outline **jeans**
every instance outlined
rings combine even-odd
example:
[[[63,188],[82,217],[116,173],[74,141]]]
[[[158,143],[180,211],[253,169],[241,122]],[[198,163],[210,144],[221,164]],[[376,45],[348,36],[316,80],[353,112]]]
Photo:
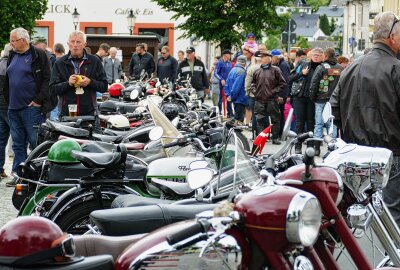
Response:
[[[59,111],[59,109],[57,105],[51,112],[50,115],[50,120],[53,121],[59,121],[59,115],[58,117]]]
[[[322,117],[322,112],[324,107],[326,103],[315,103],[315,118],[314,137],[317,138],[322,138],[323,136],[323,127],[326,127],[328,132],[329,132],[330,124],[330,122],[324,123]],[[335,125],[333,125],[333,138],[336,138],[337,136],[337,129]]]
[[[234,103],[234,110],[235,112],[234,119],[238,121],[242,122],[244,121],[245,111],[245,107],[247,107],[243,104],[238,103]]]
[[[18,165],[26,160],[27,156],[27,150],[28,142],[32,150],[36,147],[37,136],[39,125],[45,121],[45,115],[41,113],[41,108],[32,106],[23,109],[17,110],[8,110],[8,116],[10,125],[10,129],[13,142],[12,146],[14,153],[14,160],[12,170],[15,171]]]
[[[400,156],[393,156],[393,160],[390,175],[390,177],[386,186],[383,190],[383,199],[385,203],[397,224],[400,227],[400,191],[399,187],[400,183]]]
[[[10,130],[8,116],[8,110],[6,109],[0,109],[0,173],[4,173],[4,167],[6,155],[6,148],[8,141],[10,133]]]
[[[232,107],[232,102],[228,101],[226,101],[227,111],[227,117],[229,118],[233,116]],[[225,98],[225,93],[223,89],[222,89],[220,94],[219,101],[219,107],[222,108],[222,102],[224,96]]]

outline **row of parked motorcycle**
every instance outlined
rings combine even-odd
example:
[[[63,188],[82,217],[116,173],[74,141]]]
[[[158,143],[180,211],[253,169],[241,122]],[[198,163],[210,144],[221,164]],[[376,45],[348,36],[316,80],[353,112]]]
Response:
[[[93,130],[93,118],[80,117],[74,122],[47,122],[42,126],[38,145],[18,169],[18,181],[13,196],[13,203],[21,216],[1,229],[0,233],[13,230],[12,222],[19,220],[28,224],[53,222],[63,231],[73,235],[60,243],[64,251],[62,262],[48,261],[49,257],[33,262],[32,257],[17,253],[8,256],[21,257],[16,260],[3,260],[0,242],[0,265],[12,268],[47,269],[193,269],[340,269],[335,251],[346,249],[356,269],[371,269],[391,266],[400,267],[400,231],[383,201],[381,192],[389,179],[392,157],[391,150],[348,144],[340,139],[331,139],[327,134],[328,151],[321,163],[315,162],[312,133],[296,134],[290,130],[290,120],[285,123],[282,138],[286,142],[275,154],[262,154],[262,149],[253,147],[252,151],[241,127],[222,120],[217,109],[201,103],[189,85],[181,88],[175,84],[155,85],[156,90],[147,86],[151,82],[143,77],[139,81],[127,83],[119,94],[118,101],[106,100],[100,106],[114,101],[116,111],[103,112],[99,119],[128,115],[129,122],[147,120],[125,129],[105,124],[101,135]],[[366,255],[365,250],[358,242],[356,236],[372,230],[381,246],[384,258],[377,263]],[[295,143],[307,143],[304,155],[291,154]],[[329,103],[324,110],[324,120],[333,122]],[[139,95],[132,87],[128,98],[137,103],[123,103],[128,95],[123,91],[133,84]],[[267,135],[261,132],[255,141],[267,139]],[[165,108],[176,108],[170,115]],[[287,119],[292,119],[292,110]]]

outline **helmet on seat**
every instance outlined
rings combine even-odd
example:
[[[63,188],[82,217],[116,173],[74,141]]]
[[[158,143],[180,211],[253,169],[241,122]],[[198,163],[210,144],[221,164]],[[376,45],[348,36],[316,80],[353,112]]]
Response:
[[[120,96],[122,91],[124,88],[125,87],[121,84],[119,83],[115,83],[113,84],[109,87],[108,91],[111,97],[118,97]]]
[[[71,151],[73,150],[82,151],[81,147],[75,140],[69,139],[66,139],[58,141],[53,145],[52,145],[49,151],[48,155],[48,159],[50,162],[61,163],[75,163],[80,162],[80,161],[73,157],[72,158]]]
[[[48,219],[42,217],[28,216],[23,217],[19,217],[6,223],[0,230],[0,256],[11,257],[20,257],[29,255],[41,251],[52,248],[53,242],[64,235],[62,231],[55,223]]]
[[[166,102],[161,105],[161,111],[166,115],[169,120],[173,120],[174,118],[178,117],[179,113],[186,113],[186,106],[184,103],[178,102]]]
[[[107,128],[114,129],[125,130],[130,129],[130,124],[128,118],[122,115],[112,115],[107,121]]]
[[[100,113],[103,114],[115,113],[117,110],[116,105],[114,101],[109,100],[107,101],[102,102],[99,106]]]

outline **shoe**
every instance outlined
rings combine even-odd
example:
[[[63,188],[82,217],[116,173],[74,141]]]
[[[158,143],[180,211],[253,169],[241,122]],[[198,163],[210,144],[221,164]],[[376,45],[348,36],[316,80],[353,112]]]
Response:
[[[5,172],[4,170],[0,175],[0,178],[7,178],[8,176]]]
[[[6,187],[15,187],[16,183],[16,181],[17,180],[13,179],[11,180],[7,182],[6,182],[5,186],[6,184]]]
[[[302,154],[302,145],[300,144],[296,144],[295,147],[295,154]]]
[[[279,145],[282,143],[278,140],[280,139],[274,139],[272,142],[272,144]]]

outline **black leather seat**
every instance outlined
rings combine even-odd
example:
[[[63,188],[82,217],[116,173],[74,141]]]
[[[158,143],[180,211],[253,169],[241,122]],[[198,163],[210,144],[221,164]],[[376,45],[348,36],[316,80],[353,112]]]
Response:
[[[121,159],[121,153],[116,152],[106,153],[91,153],[72,150],[70,155],[81,161],[86,167],[91,168],[109,168],[116,165]]]
[[[80,260],[79,261],[79,257],[70,263],[63,262],[59,263],[56,262],[47,264],[43,264],[35,266],[31,265],[27,268],[23,268],[11,267],[10,264],[15,260],[8,257],[0,257],[0,269],[5,270],[35,269],[48,270],[79,270],[83,269],[88,270],[95,270],[102,269],[106,270],[110,269],[110,270],[114,269],[114,261],[112,255],[100,255],[96,256],[86,257]]]
[[[88,141],[88,142],[82,145],[81,144],[82,151],[86,152],[95,153],[109,153],[113,151],[117,151],[117,145],[116,145],[112,143],[101,141]]]
[[[119,136],[123,137],[132,132],[132,129],[126,130],[119,130],[106,128],[106,129],[103,130],[103,133],[107,135],[114,136]]]
[[[124,136],[116,135],[108,135],[95,133],[91,136],[94,138],[99,141],[107,142],[112,143],[120,143],[122,141],[123,137]]]
[[[194,190],[190,188],[188,184],[186,183],[182,183],[170,181],[159,179],[154,178],[150,180],[152,184],[163,191],[167,194],[172,195],[170,196],[188,197],[194,194]]]
[[[64,135],[76,138],[88,138],[89,136],[89,131],[84,129],[72,127],[48,120],[47,119],[46,124],[47,126],[50,131],[56,131],[61,134]]]
[[[144,206],[160,204],[169,204],[175,202],[172,200],[167,200],[155,198],[144,197],[133,194],[128,194],[124,195],[120,195],[115,198],[111,205],[111,208],[122,208],[129,207]]]
[[[120,236],[147,233],[164,226],[173,223],[194,218],[196,214],[205,211],[214,209],[216,205],[214,204],[188,205],[179,205],[159,204],[157,205],[137,207],[110,209],[93,211],[90,215],[91,221],[102,231],[104,235],[115,236]]]
[[[132,113],[140,106],[136,104],[132,104],[120,102],[116,102],[116,107],[119,108],[119,111],[121,114]]]

